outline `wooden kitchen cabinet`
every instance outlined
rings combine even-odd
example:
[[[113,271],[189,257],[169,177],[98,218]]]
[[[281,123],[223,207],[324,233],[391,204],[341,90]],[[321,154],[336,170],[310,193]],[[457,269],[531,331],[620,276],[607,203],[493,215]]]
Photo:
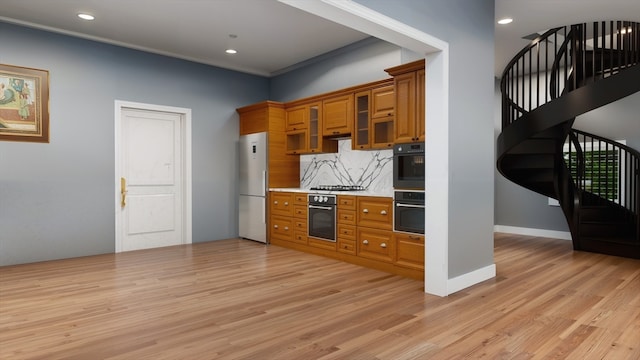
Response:
[[[356,197],[347,195],[338,195],[337,200],[337,251],[344,253],[355,255],[356,251]]]
[[[293,193],[287,192],[270,192],[270,216],[276,216],[293,217],[294,211],[293,197]]]
[[[354,131],[352,135],[352,149],[357,150],[370,149],[371,121],[371,103],[370,105],[371,91],[367,90],[355,94],[355,114]]]
[[[322,101],[318,101],[310,103],[295,105],[287,108],[287,123],[286,142],[287,154],[326,153],[337,152],[337,142],[323,138],[321,123],[322,123]]]
[[[285,124],[286,113],[284,104],[271,101],[266,101],[236,109],[239,115],[240,135],[264,132],[268,133],[268,166],[269,170],[268,183],[268,188],[298,188],[300,183],[299,157],[295,156],[287,156]]]
[[[365,227],[383,230],[392,230],[393,226],[393,202],[391,198],[379,197],[359,196],[357,199],[357,225],[360,227]]]
[[[271,241],[276,240],[290,241],[290,242],[294,240],[294,222],[292,217],[286,217],[282,216],[272,215],[270,223],[270,229],[269,233]]]
[[[294,235],[292,241],[299,244],[306,245],[308,242],[307,211],[308,211],[307,200],[307,193],[294,193]]]
[[[382,230],[357,226],[357,255],[374,260],[377,260],[387,262],[392,262],[394,259],[395,249],[393,236],[393,232],[389,230]]]
[[[286,132],[306,129],[308,128],[309,120],[308,106],[304,105],[286,109]]]
[[[425,253],[424,237],[423,235],[394,232],[395,240],[395,264],[399,266],[405,267],[421,271],[424,271]]]
[[[322,118],[323,136],[331,136],[350,135],[352,131],[354,119],[354,93],[350,93],[324,99],[322,102]]]
[[[424,103],[425,95],[425,80],[424,59],[392,68],[384,70],[394,77],[395,101],[394,143],[425,142],[425,107]]]
[[[355,94],[355,117],[352,147],[355,150],[390,148],[393,146],[394,136],[394,111],[395,106],[394,85],[385,85],[387,86],[378,87],[359,92]]]
[[[357,199],[357,214],[356,218],[357,226],[357,254],[362,257],[387,262],[393,262],[395,253],[395,246],[392,229],[393,212],[393,203],[392,198],[360,196]]]

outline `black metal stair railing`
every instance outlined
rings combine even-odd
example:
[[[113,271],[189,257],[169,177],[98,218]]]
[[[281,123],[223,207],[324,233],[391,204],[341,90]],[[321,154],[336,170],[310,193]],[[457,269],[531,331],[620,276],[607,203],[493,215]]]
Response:
[[[639,188],[640,154],[635,150],[617,142],[572,128],[576,116],[620,99],[640,90],[640,23],[621,21],[608,21],[559,27],[546,31],[518,53],[504,70],[501,81],[502,103],[502,132],[498,138],[498,170],[507,178],[529,189],[558,199],[569,224],[575,249],[582,249],[582,239],[587,250],[622,255],[627,251],[633,252],[630,256],[640,258],[640,192]],[[620,236],[601,235],[618,221],[624,221],[624,228],[633,227],[630,241],[627,232]],[[609,212],[619,214],[626,219],[612,221]],[[602,250],[605,242],[610,242],[614,251]],[[593,217],[602,215],[601,221]]]
[[[596,22],[589,26],[585,23],[551,29],[532,41],[529,45],[519,52],[506,67],[502,75],[501,83],[502,101],[502,126],[505,128],[523,116],[566,92],[574,90],[589,83],[604,79],[640,62],[640,23],[620,21]]]
[[[601,203],[610,202],[628,210],[628,214],[637,219],[640,215],[640,152],[627,146],[593,134],[578,130],[572,129],[570,136],[571,141],[567,142],[564,153],[565,163],[572,175],[575,187],[581,192],[589,192],[601,199]]]

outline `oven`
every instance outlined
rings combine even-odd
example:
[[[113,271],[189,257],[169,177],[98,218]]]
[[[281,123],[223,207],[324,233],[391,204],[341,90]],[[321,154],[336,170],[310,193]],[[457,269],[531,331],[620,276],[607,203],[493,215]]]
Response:
[[[328,241],[335,242],[336,240],[336,195],[312,194],[308,194],[308,236]]]
[[[424,234],[425,224],[425,196],[424,191],[394,191],[394,231],[411,233]]]
[[[424,189],[425,177],[425,143],[409,143],[407,144],[398,144],[394,145],[393,167],[393,187],[396,189]]]

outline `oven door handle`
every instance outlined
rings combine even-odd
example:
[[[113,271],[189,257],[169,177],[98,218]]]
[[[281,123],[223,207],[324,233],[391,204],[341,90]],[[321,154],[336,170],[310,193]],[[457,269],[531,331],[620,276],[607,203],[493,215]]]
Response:
[[[313,209],[329,210],[333,210],[333,208],[332,207],[318,206],[312,205],[308,205],[308,208]]]
[[[425,205],[418,205],[408,204],[400,203],[396,203],[396,207],[416,208],[425,208]]]

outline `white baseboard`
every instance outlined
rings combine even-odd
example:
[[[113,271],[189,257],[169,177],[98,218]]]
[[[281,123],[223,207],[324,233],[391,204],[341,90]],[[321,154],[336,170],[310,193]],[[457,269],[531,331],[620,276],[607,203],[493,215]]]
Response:
[[[463,289],[492,278],[496,276],[496,265],[492,264],[483,268],[478,269],[474,271],[464,274],[454,278],[448,279],[447,284],[448,294],[452,294]]]
[[[570,232],[566,231],[558,231],[541,229],[529,228],[518,227],[499,225],[494,225],[494,232],[498,232],[530,236],[534,236],[552,238],[567,240],[572,240]]]

